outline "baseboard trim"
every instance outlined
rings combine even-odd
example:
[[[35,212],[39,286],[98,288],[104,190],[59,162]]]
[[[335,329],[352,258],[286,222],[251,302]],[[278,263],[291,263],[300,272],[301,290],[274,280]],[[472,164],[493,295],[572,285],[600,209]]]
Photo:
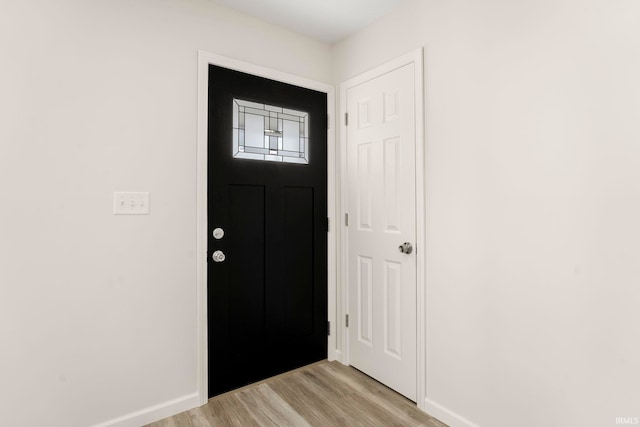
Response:
[[[425,410],[428,414],[446,424],[450,427],[479,427],[479,426],[443,406],[436,403],[428,398],[425,398]]]
[[[97,424],[91,427],[139,427],[177,414],[199,406],[199,395],[197,392],[156,405],[101,423]]]

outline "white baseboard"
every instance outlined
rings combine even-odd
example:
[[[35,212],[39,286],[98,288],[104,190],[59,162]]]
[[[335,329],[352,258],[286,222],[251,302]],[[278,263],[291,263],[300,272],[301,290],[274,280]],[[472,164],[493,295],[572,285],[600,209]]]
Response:
[[[479,426],[450,410],[436,403],[428,398],[425,398],[425,410],[428,414],[451,427],[479,427]]]
[[[199,393],[194,393],[173,400],[149,407],[93,426],[94,427],[140,427],[145,425],[177,414],[199,406]]]

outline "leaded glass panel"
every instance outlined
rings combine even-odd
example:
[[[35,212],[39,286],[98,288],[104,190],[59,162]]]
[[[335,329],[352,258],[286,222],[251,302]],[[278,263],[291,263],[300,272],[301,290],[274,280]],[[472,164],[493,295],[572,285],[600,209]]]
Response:
[[[233,157],[237,158],[281,162],[308,164],[309,124],[309,114],[305,112],[233,98]]]

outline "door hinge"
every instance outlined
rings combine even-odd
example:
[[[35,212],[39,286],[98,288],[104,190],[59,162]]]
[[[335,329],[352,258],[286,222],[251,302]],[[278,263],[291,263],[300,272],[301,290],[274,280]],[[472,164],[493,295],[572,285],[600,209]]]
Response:
[[[347,314],[346,313],[345,320],[346,327],[349,327],[349,314]]]
[[[349,222],[349,218],[348,213],[345,213],[345,226],[347,226],[348,228]]]
[[[345,113],[345,126],[348,126],[348,113]]]
[[[330,129],[331,127],[330,115],[327,115],[327,129]]]
[[[330,218],[327,218],[327,232],[330,232]]]
[[[330,320],[329,322],[328,320],[327,325],[327,335],[330,336],[331,334]]]

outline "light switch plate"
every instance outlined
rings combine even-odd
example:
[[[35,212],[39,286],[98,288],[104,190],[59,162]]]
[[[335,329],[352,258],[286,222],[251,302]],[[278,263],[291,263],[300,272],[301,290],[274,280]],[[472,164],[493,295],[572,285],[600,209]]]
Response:
[[[114,192],[114,200],[113,213],[117,215],[147,215],[150,213],[149,204],[149,192]]]

